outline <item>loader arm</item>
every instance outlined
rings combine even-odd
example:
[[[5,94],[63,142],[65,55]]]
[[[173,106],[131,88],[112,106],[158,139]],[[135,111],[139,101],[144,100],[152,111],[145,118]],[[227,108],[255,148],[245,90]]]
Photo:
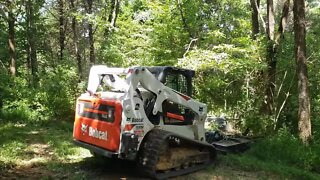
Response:
[[[156,95],[156,101],[154,105],[152,113],[155,115],[159,112],[163,112],[162,104],[165,100],[169,100],[192,110],[196,115],[197,117],[195,118],[196,122],[202,122],[205,120],[207,112],[207,108],[205,104],[199,102],[185,95],[170,88],[166,86],[162,83],[145,67],[137,67],[133,69],[131,77],[127,80],[130,82],[128,90],[124,99],[132,97],[136,90],[139,86],[139,84],[145,89],[151,92]]]

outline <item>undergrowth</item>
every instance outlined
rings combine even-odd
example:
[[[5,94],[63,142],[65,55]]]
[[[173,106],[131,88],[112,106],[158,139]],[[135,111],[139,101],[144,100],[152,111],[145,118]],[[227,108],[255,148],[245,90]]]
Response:
[[[39,121],[58,120],[71,120],[74,114],[75,100],[83,89],[84,83],[79,82],[75,69],[69,66],[59,66],[55,69],[48,69],[42,74],[40,74],[41,78],[37,84],[32,84],[28,78],[12,77],[4,73],[0,72],[0,121],[17,122],[42,123]]]
[[[240,167],[244,170],[253,171],[261,170],[278,174],[284,178],[295,179],[320,179],[320,147],[317,143],[312,143],[308,146],[303,145],[301,141],[296,137],[289,133],[288,129],[283,128],[275,135],[258,141],[254,143],[250,149],[246,152],[242,154],[238,155],[227,155],[224,159],[227,165]]]

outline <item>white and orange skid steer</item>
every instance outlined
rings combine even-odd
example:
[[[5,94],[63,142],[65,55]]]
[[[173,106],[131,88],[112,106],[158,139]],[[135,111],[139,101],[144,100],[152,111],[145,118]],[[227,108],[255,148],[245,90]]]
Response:
[[[207,114],[207,109],[206,105],[191,98],[192,94],[192,79],[195,75],[195,71],[168,66],[150,67],[111,68],[101,65],[91,67],[87,91],[77,99],[73,136],[76,144],[89,150],[93,153],[112,158],[116,158],[136,161],[139,170],[145,175],[151,178],[162,179],[192,172],[205,167],[212,163],[216,157],[216,150],[213,145],[206,142],[204,124]]]

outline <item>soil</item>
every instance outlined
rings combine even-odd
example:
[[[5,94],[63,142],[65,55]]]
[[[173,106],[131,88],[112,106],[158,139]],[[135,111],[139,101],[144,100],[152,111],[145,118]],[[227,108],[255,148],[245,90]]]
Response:
[[[134,162],[115,160],[102,157],[94,157],[86,150],[75,157],[65,156],[67,157],[57,157],[48,143],[43,141],[39,141],[35,138],[25,138],[29,146],[24,150],[23,159],[14,164],[0,162],[0,179],[109,179],[127,179],[131,180],[142,179],[146,179],[137,172]],[[178,177],[172,178],[172,180],[212,179],[216,180],[225,179],[280,179],[275,176],[262,172],[252,172],[244,171],[235,167],[231,167],[219,162],[217,164],[200,171],[190,174]]]
[[[141,176],[137,171],[133,162],[115,160],[111,160],[103,158],[99,159],[98,160],[92,157],[86,157],[82,161],[73,163],[62,163],[57,166],[60,167],[51,169],[47,164],[39,162],[35,163],[31,163],[19,166],[5,167],[5,171],[0,172],[0,179],[98,179],[107,179],[138,180],[148,179]],[[254,180],[255,179],[278,179],[277,177],[263,172],[249,172],[240,170],[233,167],[229,167],[222,164],[219,164],[214,167],[213,166],[203,170],[190,174],[173,178],[170,179],[175,180],[182,180],[205,179],[219,180],[238,179]]]

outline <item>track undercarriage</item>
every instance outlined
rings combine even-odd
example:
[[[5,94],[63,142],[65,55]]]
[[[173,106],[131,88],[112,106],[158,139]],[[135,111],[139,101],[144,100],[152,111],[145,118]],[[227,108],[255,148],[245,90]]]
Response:
[[[157,179],[163,179],[171,177],[189,173],[206,167],[213,162],[216,156],[216,152],[213,146],[208,144],[193,140],[182,137],[173,133],[157,129],[154,129],[148,136],[146,140],[143,145],[142,151],[139,155],[138,163],[139,169],[144,174],[150,177]]]

